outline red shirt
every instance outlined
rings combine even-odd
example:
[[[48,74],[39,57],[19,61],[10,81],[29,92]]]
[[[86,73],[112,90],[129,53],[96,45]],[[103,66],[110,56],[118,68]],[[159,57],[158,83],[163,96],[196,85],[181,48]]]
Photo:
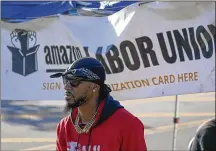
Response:
[[[112,99],[112,97],[108,97],[107,99],[100,104],[98,114],[96,118],[96,125],[86,134],[78,134],[75,129],[73,124],[77,113],[77,109],[73,109],[72,115],[73,123],[71,120],[70,115],[61,120],[57,127],[57,137],[56,144],[57,144],[56,151],[76,151],[76,149],[80,151],[87,151],[89,148],[89,151],[147,151],[146,144],[144,136],[144,126],[141,121],[126,110],[121,106],[119,102]]]

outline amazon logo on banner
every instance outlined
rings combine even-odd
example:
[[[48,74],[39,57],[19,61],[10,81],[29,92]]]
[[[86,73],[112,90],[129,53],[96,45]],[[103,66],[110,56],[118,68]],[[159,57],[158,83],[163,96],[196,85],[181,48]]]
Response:
[[[187,27],[180,29],[176,29],[168,31],[156,33],[155,34],[154,38],[147,35],[140,36],[133,39],[124,40],[117,44],[116,43],[105,46],[96,46],[96,49],[89,46],[79,47],[71,45],[45,45],[43,49],[45,54],[45,62],[50,69],[46,69],[46,72],[64,72],[67,66],[74,62],[76,60],[87,56],[94,57],[102,63],[105,69],[107,74],[115,74],[124,72],[125,68],[131,71],[136,71],[142,68],[150,68],[156,66],[167,64],[174,64],[180,62],[185,62],[203,59],[210,59],[214,57],[215,35],[215,25],[210,24],[208,25],[200,25],[196,27]],[[18,29],[11,33],[11,40],[14,47],[8,46],[9,49],[12,53],[13,67],[13,71],[22,75],[27,75],[37,71],[37,51],[40,45],[36,45],[36,34],[37,33]]]

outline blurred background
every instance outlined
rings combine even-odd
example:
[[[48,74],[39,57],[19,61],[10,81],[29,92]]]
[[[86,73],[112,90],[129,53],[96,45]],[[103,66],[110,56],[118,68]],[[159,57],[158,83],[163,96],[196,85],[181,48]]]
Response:
[[[63,112],[63,108],[65,104],[65,100],[59,101],[16,101],[2,100],[1,109],[1,150],[55,150],[56,126],[60,119],[66,116]],[[141,119],[145,126],[145,136],[147,143],[148,150],[172,150],[173,128],[173,121],[175,105],[175,96],[171,96],[167,97],[162,97],[139,100],[124,101],[120,103],[135,115]],[[179,102],[180,122],[177,127],[177,137],[176,139],[177,143],[176,150],[187,150],[187,147],[190,140],[195,134],[196,130],[201,123],[215,116],[215,92],[211,93],[207,93],[184,95],[178,96]]]

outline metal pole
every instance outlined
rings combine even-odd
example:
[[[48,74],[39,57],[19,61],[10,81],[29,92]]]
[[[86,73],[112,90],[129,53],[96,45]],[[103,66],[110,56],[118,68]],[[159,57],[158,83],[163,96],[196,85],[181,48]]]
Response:
[[[177,125],[179,122],[179,104],[178,95],[176,95],[175,98],[175,109],[173,123],[174,123],[173,136],[172,151],[175,151],[176,149],[176,144],[177,130]]]

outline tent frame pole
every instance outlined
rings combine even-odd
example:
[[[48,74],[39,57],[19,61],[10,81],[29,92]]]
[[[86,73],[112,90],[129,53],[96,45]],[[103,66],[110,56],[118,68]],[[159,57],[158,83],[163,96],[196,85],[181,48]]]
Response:
[[[179,104],[178,95],[176,95],[175,98],[175,108],[173,122],[174,125],[173,130],[173,138],[172,147],[172,151],[175,151],[176,150],[176,146],[177,132],[177,126],[179,125],[177,125],[179,122]]]

